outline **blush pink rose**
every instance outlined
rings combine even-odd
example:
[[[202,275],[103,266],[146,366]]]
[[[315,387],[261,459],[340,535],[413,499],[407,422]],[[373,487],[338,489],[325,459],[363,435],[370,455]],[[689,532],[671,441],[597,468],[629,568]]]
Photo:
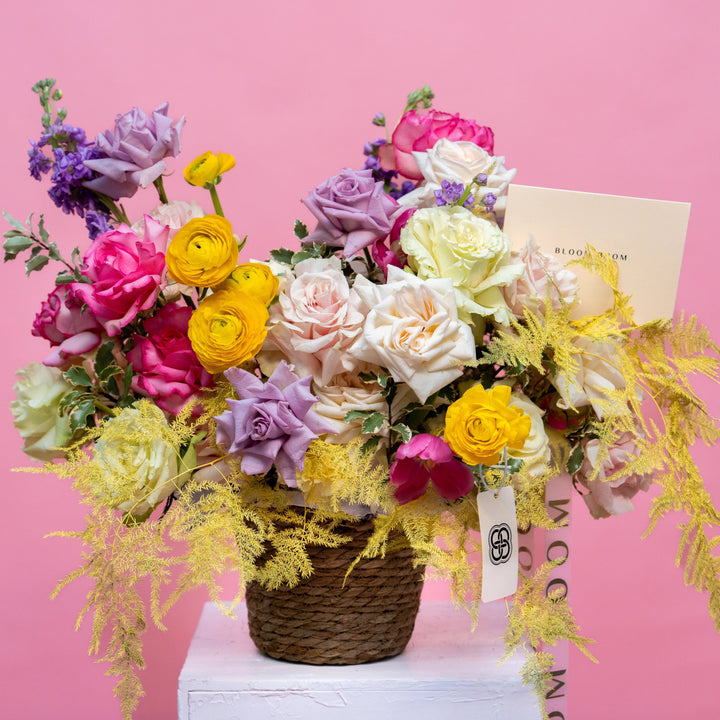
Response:
[[[52,354],[43,361],[46,366],[60,367],[71,357],[84,354],[96,348],[101,342],[101,326],[91,311],[86,308],[83,311],[83,303],[69,284],[56,287],[42,304],[40,311],[33,322],[32,335],[46,339],[55,348]]]
[[[165,255],[158,249],[166,246],[169,229],[146,216],[145,236],[143,241],[126,225],[98,236],[91,245],[85,255],[83,273],[91,282],[73,284],[75,292],[88,306],[110,336],[115,336],[141,312],[152,307],[165,280]]]
[[[605,479],[621,471],[625,465],[636,458],[639,452],[636,442],[636,437],[633,433],[625,432],[620,435],[615,443],[609,450],[609,456],[600,462],[598,475],[595,479],[589,480],[599,461],[600,441],[596,439],[587,440],[584,444],[585,458],[578,474],[578,480],[589,490],[583,497],[592,516],[598,518],[619,515],[634,509],[631,499],[640,491],[647,491],[652,481],[652,475],[628,474],[609,481]]]
[[[354,370],[359,361],[347,352],[361,333],[366,314],[359,310],[361,299],[349,285],[337,257],[322,259],[307,259],[295,265],[296,277],[286,285],[284,292],[280,293],[278,302],[271,307],[268,338],[260,362],[276,349],[295,366],[295,370],[299,376],[311,375],[322,385],[328,385],[333,375]]]
[[[202,389],[213,385],[213,376],[202,367],[193,350],[187,334],[189,321],[192,311],[189,307],[172,304],[164,305],[155,316],[145,321],[144,327],[149,336],[135,336],[135,346],[128,352],[128,359],[132,364],[133,370],[132,389],[142,395],[153,399],[162,410],[176,415],[190,398]]]
[[[423,176],[412,154],[414,152],[424,152],[434,147],[437,141],[443,138],[453,141],[471,141],[493,155],[494,135],[491,128],[479,125],[473,120],[467,120],[448,113],[431,109],[425,115],[413,110],[407,113],[402,117],[392,136],[392,143],[380,147],[380,159],[384,168],[397,170],[401,175],[415,181],[421,180]]]

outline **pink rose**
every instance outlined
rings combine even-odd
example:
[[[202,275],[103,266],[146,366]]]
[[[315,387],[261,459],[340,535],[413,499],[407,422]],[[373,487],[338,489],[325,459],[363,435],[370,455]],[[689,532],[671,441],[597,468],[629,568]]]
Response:
[[[392,197],[384,192],[382,183],[373,179],[371,170],[358,171],[346,169],[317,186],[303,202],[318,220],[316,228],[304,242],[325,244],[331,247],[342,247],[344,257],[350,257],[374,242],[387,236],[393,224],[394,216],[399,210],[399,205]]]
[[[144,328],[149,333],[147,337],[135,335],[135,346],[128,352],[128,359],[132,364],[133,370],[132,389],[142,395],[152,398],[161,409],[175,415],[192,396],[203,388],[213,386],[213,377],[200,364],[192,348],[187,333],[189,321],[192,311],[190,307],[169,304],[162,307],[155,316],[145,321]]]
[[[494,136],[491,128],[479,125],[473,120],[465,120],[457,114],[453,115],[432,109],[425,114],[420,114],[413,109],[402,117],[392,136],[392,144],[380,147],[380,159],[384,168],[397,170],[401,175],[416,181],[424,177],[411,153],[416,152],[424,152],[432,148],[439,139],[446,138],[452,141],[471,141],[493,155]]]
[[[43,361],[45,365],[56,367],[63,366],[69,357],[85,354],[96,348],[101,343],[100,333],[101,327],[94,315],[87,309],[83,310],[83,302],[76,294],[71,286],[62,285],[56,287],[43,303],[33,323],[32,335],[48,340],[55,349],[51,355]]]
[[[619,515],[634,509],[631,499],[639,491],[647,491],[652,481],[652,475],[629,474],[610,481],[605,480],[623,469],[625,465],[636,458],[639,452],[636,442],[636,435],[625,431],[618,438],[614,445],[609,448],[609,456],[600,463],[598,476],[590,481],[594,468],[598,467],[600,446],[599,439],[591,439],[584,442],[585,458],[578,474],[579,481],[589,490],[583,497],[592,516],[598,518]]]
[[[73,285],[75,292],[86,303],[110,336],[115,336],[141,312],[150,309],[154,304],[161,286],[165,281],[165,261],[163,253],[157,250],[166,246],[169,229],[146,216],[145,240],[141,240],[125,225],[96,237],[84,257],[83,273],[92,283],[77,283]]]
[[[359,362],[347,352],[362,331],[365,315],[359,309],[361,302],[354,290],[350,288],[337,257],[323,259],[308,259],[295,265],[295,277],[286,287],[270,310],[270,331],[260,361],[276,348],[295,366],[295,370],[300,376],[311,375],[322,385],[327,385],[335,374],[354,370]]]
[[[577,276],[556,258],[541,251],[535,238],[531,236],[523,250],[512,252],[513,261],[522,263],[524,267],[524,274],[501,290],[512,313],[519,318],[523,318],[523,310],[526,308],[537,315],[545,315],[545,303],[549,293],[553,309],[557,310],[561,307],[560,298],[567,304],[572,304],[579,289]]]

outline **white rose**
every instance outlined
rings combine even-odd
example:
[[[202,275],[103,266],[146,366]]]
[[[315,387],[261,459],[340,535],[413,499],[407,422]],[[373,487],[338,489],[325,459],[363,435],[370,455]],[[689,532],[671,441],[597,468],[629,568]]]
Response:
[[[61,370],[38,363],[31,363],[14,374],[20,378],[13,386],[17,398],[9,403],[14,424],[24,441],[23,450],[29,457],[41,461],[49,461],[65,456],[60,449],[69,441],[71,435],[67,417],[58,415],[58,407],[61,399],[74,388],[65,381]]]
[[[531,429],[523,447],[519,449],[508,448],[508,456],[525,461],[525,469],[532,475],[542,474],[550,460],[549,439],[545,430],[543,419],[544,412],[525,395],[520,392],[512,392],[509,404],[522,410],[531,420]]]
[[[99,472],[96,490],[99,499],[110,507],[142,517],[165,499],[186,480],[187,473],[181,476],[178,472],[178,458],[165,417],[160,409],[147,401],[139,406],[123,409],[120,414],[107,420],[102,427],[102,435],[93,447],[93,457]]]
[[[357,277],[354,288],[363,300],[368,314],[361,335],[350,349],[350,353],[357,358],[387,368],[396,381],[407,383],[422,402],[462,374],[460,365],[475,359],[475,347],[471,327],[459,319],[452,283],[449,279],[422,279],[390,265],[386,285],[375,285],[362,276]]]
[[[607,404],[606,392],[621,389],[626,386],[625,380],[615,361],[616,353],[613,343],[601,343],[578,337],[573,344],[582,351],[572,355],[578,367],[573,378],[562,373],[550,378],[560,397],[556,405],[562,409],[579,409],[590,405],[599,419],[604,418],[603,403]],[[623,405],[613,409],[617,412],[622,413],[627,412],[627,408]]]
[[[498,323],[509,324],[510,312],[501,290],[501,286],[508,285],[523,273],[522,264],[512,264],[510,239],[495,224],[478,217],[465,208],[456,206],[443,206],[416,210],[401,232],[400,242],[412,269],[421,278],[449,278],[454,286],[459,318],[470,323],[472,314],[493,318]]]
[[[148,214],[152,218],[161,224],[169,227],[170,231],[168,238],[168,243],[179,230],[192,219],[206,215],[201,207],[197,202],[193,201],[189,203],[179,200],[175,200],[168,203],[161,204],[152,209]],[[144,218],[132,224],[131,228],[138,238],[142,240],[145,232],[145,224]]]
[[[517,280],[504,288],[503,293],[508,305],[515,316],[519,318],[523,318],[523,309],[527,308],[536,315],[544,315],[545,305],[549,290],[552,307],[556,310],[560,308],[560,298],[569,305],[573,302],[579,288],[577,276],[556,258],[541,251],[534,237],[531,235],[526,245],[521,251],[513,251],[512,255],[515,260],[523,264],[524,272]]]
[[[359,296],[350,288],[341,268],[340,259],[333,257],[325,259],[310,259],[296,264],[294,277],[287,277],[284,292],[280,293],[278,302],[270,308],[269,330],[263,351],[259,359],[264,368],[277,363],[277,350],[295,366],[295,372],[301,376],[311,375],[321,384],[327,384],[334,375],[353,370],[358,362],[346,352],[361,333],[364,315],[359,309],[361,302]]]
[[[442,137],[431,149],[425,152],[412,152],[425,181],[423,185],[398,199],[399,204],[405,207],[431,207],[435,205],[435,191],[440,189],[442,181],[458,182],[466,186],[473,182],[477,175],[482,174],[487,176],[487,184],[472,191],[476,198],[491,193],[496,196],[495,215],[500,218],[504,216],[507,200],[507,189],[517,173],[516,169],[507,170],[504,166],[505,157],[501,156],[492,156],[476,144],[468,141],[452,141]]]

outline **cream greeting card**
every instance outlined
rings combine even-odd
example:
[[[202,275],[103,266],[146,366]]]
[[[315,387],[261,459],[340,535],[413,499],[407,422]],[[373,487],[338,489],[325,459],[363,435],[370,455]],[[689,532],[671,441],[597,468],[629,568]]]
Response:
[[[620,290],[631,295],[637,323],[660,317],[671,317],[673,313],[690,210],[690,203],[664,201],[522,186],[510,185],[504,229],[516,249],[523,246],[530,235],[534,236],[543,251],[567,263],[581,255],[588,244],[609,255],[618,262],[620,273]],[[581,276],[580,314],[594,314],[606,309],[611,301],[611,293],[602,281],[579,268],[573,268]]]

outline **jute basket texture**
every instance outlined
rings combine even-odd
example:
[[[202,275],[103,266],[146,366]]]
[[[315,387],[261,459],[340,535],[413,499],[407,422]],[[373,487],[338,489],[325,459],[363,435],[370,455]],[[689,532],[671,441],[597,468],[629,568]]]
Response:
[[[347,570],[366,544],[373,531],[372,519],[355,523],[343,522],[338,530],[352,539],[338,548],[307,546],[314,570],[312,576],[295,587],[267,590],[257,583],[250,583],[245,591],[250,637],[262,653],[276,659],[316,665],[347,665],[365,663],[395,656],[403,652],[412,634],[419,606],[424,574],[424,567],[414,567],[412,550],[408,547],[389,553],[385,556],[359,562],[343,584]]]

